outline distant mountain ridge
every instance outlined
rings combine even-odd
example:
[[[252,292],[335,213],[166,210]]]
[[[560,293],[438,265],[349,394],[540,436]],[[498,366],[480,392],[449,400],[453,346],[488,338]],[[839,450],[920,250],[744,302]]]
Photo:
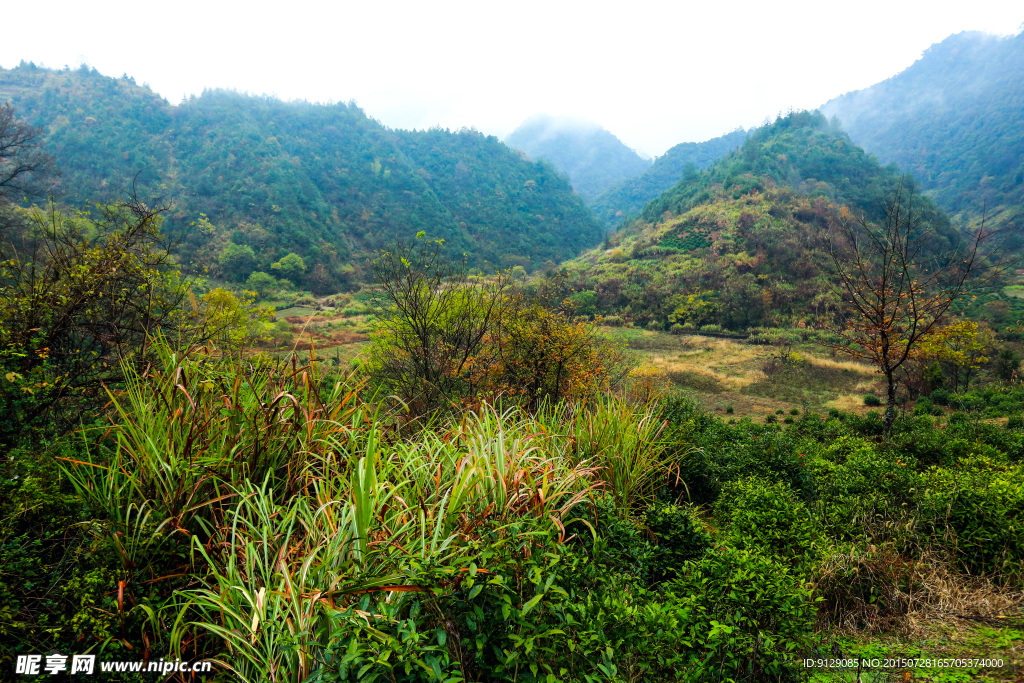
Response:
[[[837,117],[852,139],[885,162],[892,162],[913,173],[923,189],[946,211],[977,215],[987,208],[988,212],[1019,209],[1024,203],[1024,33],[1011,37],[998,37],[973,31],[951,36],[927,49],[919,60],[898,75],[875,85],[837,97],[821,107],[823,114]]]
[[[648,202],[654,199],[677,183],[692,170],[704,169],[742,144],[749,133],[741,129],[703,142],[683,142],[671,148],[640,175],[623,180],[608,189],[589,203],[596,217],[607,225],[617,227],[626,219],[639,213]]]
[[[325,292],[366,280],[360,268],[374,251],[420,232],[448,241],[454,254],[466,253],[472,265],[548,267],[600,241],[603,229],[569,185],[549,164],[529,161],[496,138],[473,132],[387,130],[354,105],[293,102],[213,90],[174,106],[133,80],[108,78],[89,68],[55,71],[24,64],[12,70],[0,70],[0,101],[11,101],[22,118],[45,129],[45,144],[61,169],[66,200],[72,204],[116,199],[136,182],[142,197],[161,197],[175,206],[164,228],[179,239],[183,257],[224,276],[244,280],[248,271],[267,271],[273,263],[292,251],[306,259],[306,285]],[[226,259],[245,267],[228,272],[222,267]]]
[[[651,165],[651,161],[642,157],[611,133],[595,123],[572,118],[538,115],[527,120],[505,139],[506,143],[535,159],[545,159],[567,175],[575,190],[586,200],[593,199],[617,182],[640,174]]]

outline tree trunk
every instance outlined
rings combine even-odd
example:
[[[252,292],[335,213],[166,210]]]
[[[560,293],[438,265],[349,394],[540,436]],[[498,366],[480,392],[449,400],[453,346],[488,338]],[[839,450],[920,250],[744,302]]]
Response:
[[[885,373],[887,384],[887,401],[885,413],[884,424],[885,433],[889,434],[896,416],[896,395],[897,381],[892,370]]]

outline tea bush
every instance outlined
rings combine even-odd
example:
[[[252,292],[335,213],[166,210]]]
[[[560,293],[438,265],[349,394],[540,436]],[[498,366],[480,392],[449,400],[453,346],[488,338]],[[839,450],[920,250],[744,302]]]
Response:
[[[796,568],[806,569],[813,566],[829,546],[820,526],[804,504],[797,500],[789,486],[781,482],[771,482],[756,476],[728,483],[724,488],[715,508],[715,518],[724,535],[725,542],[737,548],[763,551],[767,555]]]

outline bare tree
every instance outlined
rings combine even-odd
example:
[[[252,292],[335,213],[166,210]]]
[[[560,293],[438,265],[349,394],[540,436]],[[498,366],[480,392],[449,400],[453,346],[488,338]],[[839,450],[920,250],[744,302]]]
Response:
[[[838,289],[849,312],[839,330],[845,341],[838,348],[851,356],[871,361],[885,378],[887,389],[885,428],[890,431],[896,414],[897,371],[907,360],[918,343],[941,326],[954,303],[966,293],[972,275],[976,280],[984,261],[978,249],[989,235],[983,226],[971,237],[955,249],[942,249],[933,227],[922,222],[913,190],[901,180],[884,207],[884,220],[876,225],[843,209],[837,221],[829,228],[828,245]]]
[[[16,117],[13,105],[3,103],[0,107],[0,199],[27,193],[31,194],[36,188],[35,181],[52,170],[52,159],[42,151],[40,144],[43,129],[30,126]]]

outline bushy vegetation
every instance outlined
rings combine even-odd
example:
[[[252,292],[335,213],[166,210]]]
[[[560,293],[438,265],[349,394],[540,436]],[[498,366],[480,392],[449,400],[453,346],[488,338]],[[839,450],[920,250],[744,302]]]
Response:
[[[940,430],[927,417],[900,420],[890,440],[880,442],[878,417],[801,415],[791,427],[726,424],[678,397],[645,406],[604,399],[590,405],[550,404],[535,412],[487,407],[415,426],[380,402],[366,401],[355,377],[323,376],[317,367],[254,359],[234,360],[202,347],[183,353],[161,346],[156,363],[113,394],[109,422],[67,439],[45,456],[25,451],[7,465],[5,508],[5,537],[3,637],[13,652],[89,640],[108,653],[212,658],[237,680],[550,680],[750,680],[802,678],[798,658],[817,652],[815,629],[826,623],[866,630],[900,627],[912,612],[948,598],[910,586],[938,564],[962,587],[983,576],[995,586],[1021,584],[1024,432],[963,420]],[[74,523],[62,538],[41,531],[58,518]]]

